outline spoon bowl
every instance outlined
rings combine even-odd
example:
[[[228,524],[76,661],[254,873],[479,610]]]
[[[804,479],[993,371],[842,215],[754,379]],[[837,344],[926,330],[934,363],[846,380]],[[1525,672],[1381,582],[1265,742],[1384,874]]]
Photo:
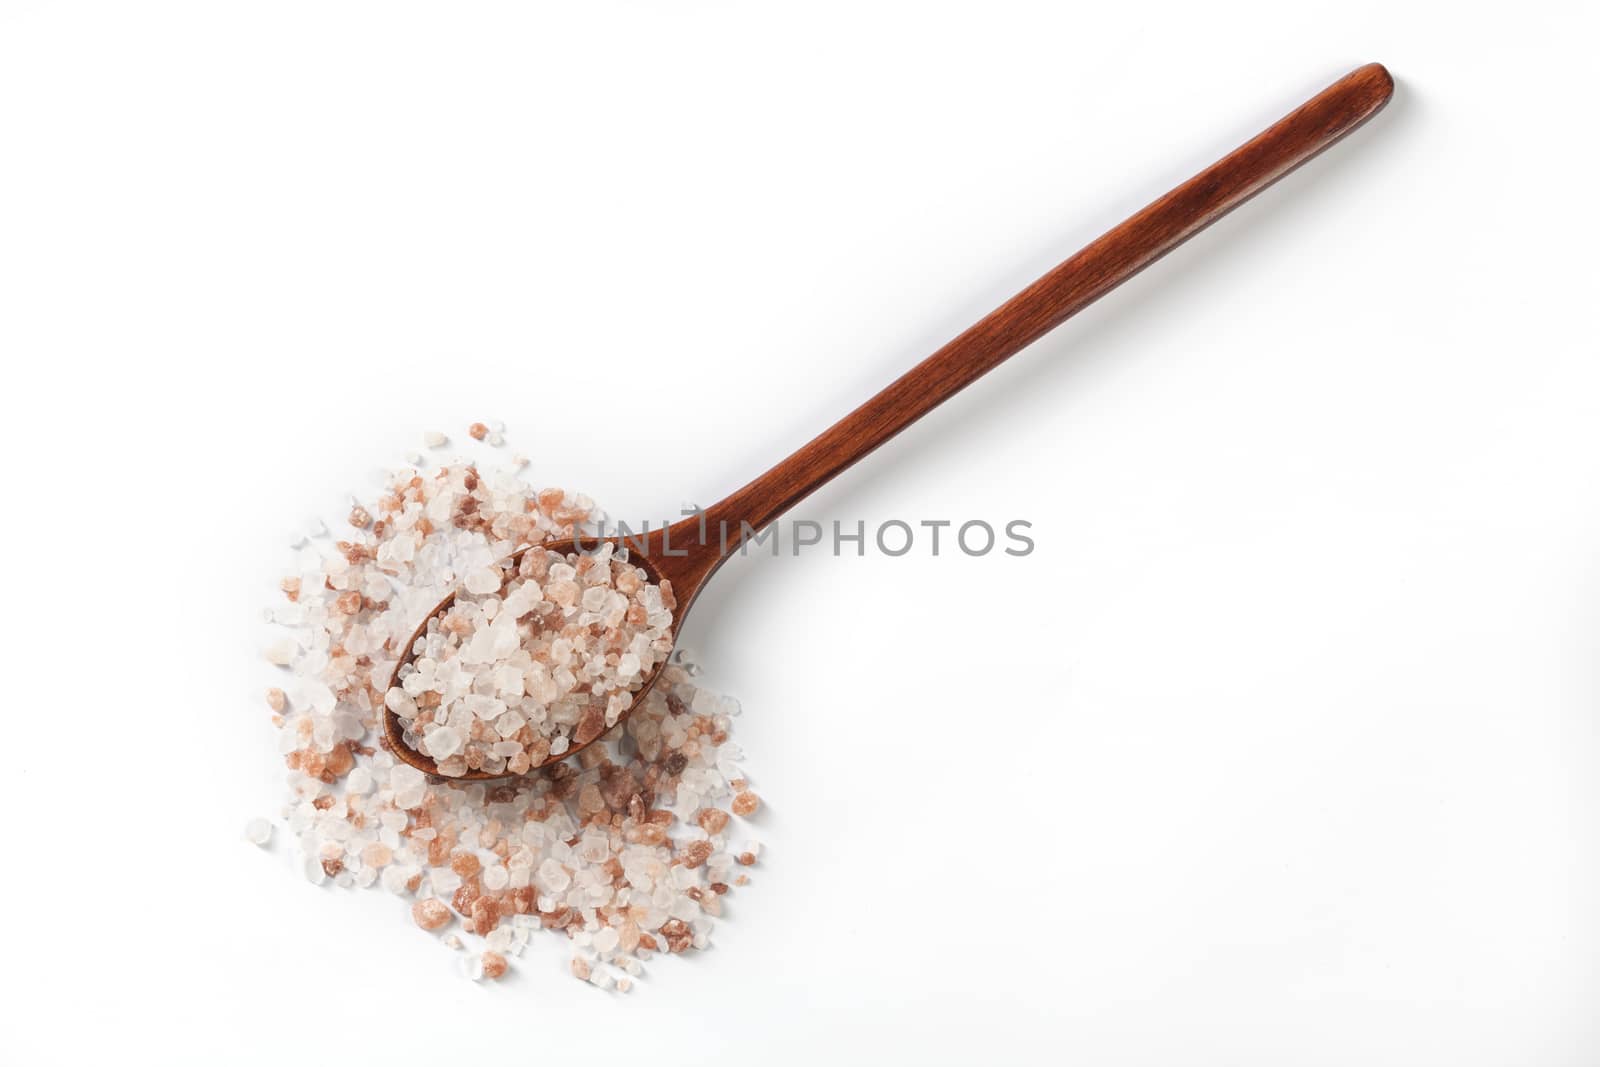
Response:
[[[699,515],[639,536],[553,542],[541,546],[553,552],[596,551],[605,540],[629,551],[629,561],[642,568],[653,583],[670,584],[676,602],[670,631],[675,642],[685,615],[706,580],[726,558],[799,501],[953,395],[1274,182],[1337,142],[1380,110],[1393,94],[1394,82],[1384,66],[1373,63],[1356,69],[1230,154],[1138,212],[1070,257],[775,467]],[[403,762],[437,776],[435,761],[407,746],[400,718],[384,706],[383,727],[386,744]],[[431,619],[447,611],[456,598],[453,592],[424,620],[404,650],[389,687],[395,684]],[[632,688],[635,708],[664,670],[665,660]],[[466,774],[463,780],[491,780],[509,776],[478,771]],[[560,762],[586,745],[575,745],[542,765]]]
[[[643,570],[649,583],[671,589],[679,601],[669,628],[674,644],[688,600],[657,563],[641,550],[649,546],[647,537],[579,538],[523,546],[502,562],[514,565],[531,549],[538,547],[554,555],[592,554],[608,543],[619,553],[626,551],[626,562]],[[430,775],[460,781],[490,781],[517,776],[510,772],[492,773],[480,770],[469,770],[463,775],[443,776],[432,757],[417,750],[406,742],[404,720],[386,705],[382,709],[382,734],[385,745],[398,759]],[[432,621],[443,616],[453,606],[460,591],[458,587],[445,596],[423,619],[406,644],[384,691],[399,686],[403,669],[415,660],[418,645]],[[628,689],[633,698],[629,708],[636,707],[655,683],[670,660],[670,652]],[[527,773],[564,761],[610,733],[608,728],[584,743],[571,742],[561,754],[551,756]],[[626,710],[617,725],[626,720]]]

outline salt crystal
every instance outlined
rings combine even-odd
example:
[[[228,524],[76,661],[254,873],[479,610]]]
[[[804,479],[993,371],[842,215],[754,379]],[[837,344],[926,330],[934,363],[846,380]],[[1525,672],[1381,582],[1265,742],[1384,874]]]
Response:
[[[482,595],[497,592],[501,586],[501,571],[496,567],[484,567],[469,573],[463,583],[467,591],[476,595]]]
[[[423,434],[422,440],[425,447],[431,449],[436,449],[444,447],[448,442],[447,436],[441,432],[435,431],[429,431]]]
[[[251,843],[264,848],[270,842],[273,832],[272,824],[268,820],[261,818],[253,818],[246,823],[244,831],[245,839]]]
[[[300,651],[300,647],[293,637],[285,636],[277,639],[268,645],[264,651],[264,655],[268,662],[278,666],[290,666]]]
[[[427,733],[425,737],[425,741],[427,752],[437,759],[443,759],[451,756],[460,750],[463,740],[457,731],[449,727],[439,727]]]

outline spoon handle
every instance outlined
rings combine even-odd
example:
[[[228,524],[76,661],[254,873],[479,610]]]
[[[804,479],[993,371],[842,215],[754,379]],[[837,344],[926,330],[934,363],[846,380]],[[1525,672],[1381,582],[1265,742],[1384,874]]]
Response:
[[[707,510],[703,519],[712,531],[726,522],[727,544],[722,550],[715,532],[675,568],[690,585],[696,585],[742,541],[744,528],[757,532],[805,497],[966,386],[1275,181],[1345,136],[1382,108],[1393,93],[1393,79],[1382,65],[1373,63],[1354,70],[1259,135],[1086,246],[915,367],[775,467]],[[698,520],[690,519],[676,526],[672,539],[682,545]]]

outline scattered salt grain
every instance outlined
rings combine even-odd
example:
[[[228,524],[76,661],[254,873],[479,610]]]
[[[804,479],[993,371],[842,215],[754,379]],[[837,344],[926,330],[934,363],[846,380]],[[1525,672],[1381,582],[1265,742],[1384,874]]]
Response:
[[[268,820],[261,818],[253,818],[246,823],[244,830],[244,836],[247,841],[260,847],[264,847],[270,843],[273,833],[273,826]]]
[[[431,449],[438,449],[443,447],[448,444],[448,437],[441,432],[435,431],[429,431],[424,434],[422,439],[425,447]]]
[[[292,672],[276,722],[290,773],[285,819],[304,853],[304,877],[345,889],[376,885],[408,902],[417,927],[442,931],[459,915],[461,933],[444,932],[442,943],[463,946],[476,936],[469,977],[491,977],[535,937],[567,935],[573,945],[572,974],[601,987],[629,988],[655,954],[705,948],[735,865],[755,863],[754,845],[737,854],[721,841],[730,811],[749,804],[726,717],[738,703],[695,686],[690,661],[667,662],[656,687],[634,699],[620,676],[651,671],[670,650],[666,589],[652,591],[619,556],[596,563],[536,555],[526,574],[498,569],[493,589],[480,577],[472,631],[430,667],[436,680],[451,675],[460,687],[388,690],[397,655],[425,612],[466,576],[488,570],[520,545],[570,538],[597,515],[588,497],[527,487],[515,471],[486,472],[452,461],[429,472],[395,470],[370,500],[357,499],[343,538],[300,553],[274,616],[282,630],[269,659]],[[467,756],[512,770],[544,739],[555,757],[588,740],[589,748],[543,773],[490,784],[429,779],[376,744],[376,716],[389,701],[417,709],[411,717],[465,768]],[[547,662],[528,653],[523,633],[502,631],[547,603],[563,622],[542,644]],[[647,619],[633,639],[594,657],[592,643],[638,603]],[[637,706],[581,699],[596,686]]]
[[[451,917],[449,909],[438,899],[424,899],[417,902],[412,909],[412,917],[417,926],[425,930],[436,930],[448,923]]]

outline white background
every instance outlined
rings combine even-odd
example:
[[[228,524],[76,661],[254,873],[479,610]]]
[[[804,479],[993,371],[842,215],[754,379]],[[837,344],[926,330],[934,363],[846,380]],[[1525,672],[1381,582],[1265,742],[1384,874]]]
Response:
[[[908,1063],[1591,1065],[1600,1061],[1600,737],[1600,445],[1592,5],[1366,3],[513,2],[7,3],[0,4],[0,327],[7,482],[3,1027],[17,1063]],[[801,507],[814,520],[1030,519],[1039,548],[1030,558],[742,559],[723,569],[686,626],[714,685],[744,700],[737,731],[767,806],[757,824],[769,852],[704,955],[662,961],[627,999],[572,983],[561,944],[544,936],[500,986],[470,986],[392,897],[313,888],[291,871],[285,835],[265,854],[239,840],[247,817],[277,812],[283,773],[262,701],[261,616],[295,527],[415,445],[421,430],[504,418],[540,480],[583,488],[616,513],[659,516],[740,485],[1094,235],[1368,59],[1389,64],[1400,90],[1375,122],[965,393]]]

